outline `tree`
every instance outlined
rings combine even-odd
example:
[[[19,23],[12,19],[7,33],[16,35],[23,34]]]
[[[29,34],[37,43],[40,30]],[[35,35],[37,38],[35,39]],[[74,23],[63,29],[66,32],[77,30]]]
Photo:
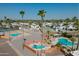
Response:
[[[10,19],[8,17],[6,20],[6,24],[7,22],[10,26]]]
[[[45,10],[39,10],[39,12],[38,12],[38,16],[40,16],[42,21],[42,24],[40,25],[41,26],[41,29],[40,30],[42,32],[42,40],[43,40],[43,22],[44,22],[45,13],[47,12]],[[42,49],[41,49],[41,52],[42,52]],[[42,25],[42,26],[41,25]],[[41,44],[42,44],[42,43]]]
[[[38,14],[41,17],[42,23],[41,25],[43,25],[45,14],[47,12],[45,10],[39,10]],[[43,34],[43,29],[41,30]],[[41,26],[42,27],[42,26]]]
[[[11,29],[12,28],[11,21],[9,18],[6,18],[5,21],[8,25]],[[11,41],[10,35],[9,37],[9,41]],[[10,29],[9,31],[9,36],[10,34]]]
[[[79,47],[79,37],[78,39],[77,48],[75,49],[78,49]]]
[[[65,20],[67,25],[69,21],[70,23],[70,18],[66,18]]]
[[[67,37],[68,32],[67,34],[67,32],[63,32],[61,33],[63,37]]]
[[[4,20],[0,20],[0,26],[3,27],[2,23],[3,21]]]
[[[78,50],[79,46],[79,35],[77,35],[78,39],[77,47],[76,50]]]
[[[23,21],[23,18],[25,13],[26,12],[22,10],[21,9],[20,14],[22,18]]]
[[[42,22],[41,26],[42,24],[41,28],[42,26],[42,29],[40,29],[42,33],[42,41],[43,39],[43,24],[46,11],[44,10],[39,10],[38,14],[41,18]]]
[[[11,23],[14,21],[10,19],[8,18],[7,17],[6,22],[10,27],[12,29],[13,28]]]
[[[75,22],[74,26],[75,25],[76,25],[78,30],[79,30],[79,21],[75,15],[72,19],[74,23]]]
[[[26,12],[22,10],[21,9],[20,14],[22,18],[23,21],[23,18],[25,13]],[[23,30],[23,38],[25,42],[24,33],[24,28]],[[24,27],[24,24],[23,25]]]
[[[70,39],[72,42],[72,50],[75,50],[73,49],[74,43],[74,42],[77,40],[73,37],[70,38]]]
[[[72,21],[77,21],[77,17],[75,15],[72,19]]]
[[[50,33],[49,29],[47,32],[48,36],[47,40],[48,38],[49,40]]]
[[[39,10],[38,15],[41,16],[42,21],[44,21],[44,19],[46,11],[44,10]]]

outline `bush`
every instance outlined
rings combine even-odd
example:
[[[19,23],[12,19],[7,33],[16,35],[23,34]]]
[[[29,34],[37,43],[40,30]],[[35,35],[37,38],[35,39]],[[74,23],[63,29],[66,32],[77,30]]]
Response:
[[[61,34],[63,35],[62,36],[69,38],[71,38],[73,36],[71,35],[66,32],[65,32]]]
[[[67,32],[63,32],[62,35],[62,36],[66,37],[67,36]]]
[[[73,36],[71,35],[67,35],[67,38],[71,38]]]
[[[50,34],[50,36],[54,36],[54,34]]]
[[[57,47],[61,47],[61,44],[59,43],[56,44]]]

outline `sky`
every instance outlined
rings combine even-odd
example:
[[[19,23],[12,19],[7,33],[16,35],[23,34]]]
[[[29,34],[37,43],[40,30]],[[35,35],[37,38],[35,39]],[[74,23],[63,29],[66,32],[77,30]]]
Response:
[[[21,15],[18,13],[22,10],[26,11],[25,12],[24,19],[27,19],[25,20],[30,19],[36,20],[40,19],[40,16],[37,15],[38,11],[42,9],[43,9],[47,12],[46,13],[45,19],[60,19],[71,18],[75,16],[79,18],[79,4],[77,3],[0,3],[0,19],[3,19],[4,17],[5,16],[9,18],[16,19],[21,19]]]

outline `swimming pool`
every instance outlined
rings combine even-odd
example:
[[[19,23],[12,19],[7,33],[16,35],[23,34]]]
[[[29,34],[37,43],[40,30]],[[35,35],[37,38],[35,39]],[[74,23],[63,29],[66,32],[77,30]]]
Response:
[[[10,36],[17,36],[21,34],[19,33],[13,33],[15,34],[10,34]]]
[[[32,48],[37,49],[42,49],[46,47],[43,45],[33,45]]]
[[[58,39],[58,43],[62,45],[71,46],[75,44],[73,43],[69,40],[66,38],[63,37]]]

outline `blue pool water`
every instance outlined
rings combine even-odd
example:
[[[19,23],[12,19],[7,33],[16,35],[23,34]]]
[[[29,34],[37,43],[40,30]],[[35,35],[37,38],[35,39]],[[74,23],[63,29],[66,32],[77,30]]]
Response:
[[[45,48],[45,46],[41,45],[33,45],[32,48],[39,49]]]
[[[15,34],[10,34],[10,36],[17,36],[21,34],[19,33],[13,33]]]
[[[66,38],[62,37],[61,39],[60,37],[58,43],[62,45],[71,46],[75,44],[73,43]]]

